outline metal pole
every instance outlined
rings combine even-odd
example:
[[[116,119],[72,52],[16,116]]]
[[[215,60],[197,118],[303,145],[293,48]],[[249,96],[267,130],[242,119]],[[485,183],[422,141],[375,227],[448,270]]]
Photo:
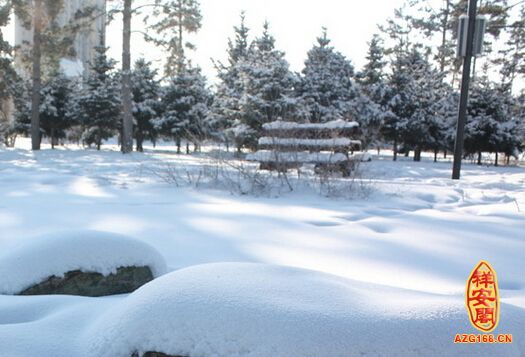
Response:
[[[467,111],[468,93],[470,77],[471,62],[473,51],[473,44],[477,7],[477,0],[469,0],[468,11],[468,24],[466,50],[466,56],[464,57],[463,66],[461,88],[457,127],[456,137],[454,151],[454,155],[452,179],[460,179],[461,163],[463,153],[464,135],[464,128],[466,119]]]

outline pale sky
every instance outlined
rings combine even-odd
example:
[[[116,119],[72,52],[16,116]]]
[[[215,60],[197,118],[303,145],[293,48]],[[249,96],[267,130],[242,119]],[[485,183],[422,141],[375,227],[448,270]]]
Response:
[[[189,55],[195,63],[202,67],[204,73],[212,83],[216,74],[210,58],[225,60],[226,56],[227,38],[233,36],[233,26],[239,24],[239,15],[242,10],[246,10],[246,23],[250,30],[251,38],[259,35],[264,21],[269,20],[271,27],[271,31],[276,39],[276,47],[286,53],[286,57],[294,71],[301,71],[306,54],[322,31],[322,26],[326,26],[334,47],[352,61],[358,69],[364,62],[367,49],[367,42],[377,30],[377,24],[382,23],[393,14],[394,9],[402,4],[404,0],[324,0],[320,1],[298,0],[200,0],[203,18],[202,29],[192,39],[198,49]],[[134,59],[143,56],[161,66],[162,52],[151,45],[143,42],[140,34],[133,34],[132,55]],[[109,27],[107,33],[107,43],[110,48],[110,55],[119,61],[121,55],[121,19],[117,18]],[[143,24],[139,21],[134,24],[135,28],[142,30]],[[8,30],[8,36],[13,36],[12,30]]]
[[[261,33],[264,20],[270,21],[271,31],[276,39],[276,47],[285,52],[292,70],[298,71],[302,69],[306,54],[320,34],[322,26],[326,26],[333,46],[353,62],[356,67],[360,67],[364,64],[367,47],[367,42],[377,30],[377,24],[382,23],[393,14],[393,10],[404,2],[403,0],[324,0],[320,1],[304,0],[200,0],[203,19],[202,28],[192,40],[198,48],[188,55],[203,69],[204,73],[212,83],[216,74],[210,58],[225,60],[228,37],[233,37],[233,26],[238,25],[240,20],[239,16],[242,10],[246,10],[246,23],[250,30],[251,39]],[[162,52],[151,45],[143,42],[140,34],[134,34],[132,47],[133,57],[143,56],[152,61],[161,62]],[[117,59],[121,57],[121,45],[120,18],[108,28],[108,43],[111,47],[111,56]],[[141,26],[140,21],[136,25]]]

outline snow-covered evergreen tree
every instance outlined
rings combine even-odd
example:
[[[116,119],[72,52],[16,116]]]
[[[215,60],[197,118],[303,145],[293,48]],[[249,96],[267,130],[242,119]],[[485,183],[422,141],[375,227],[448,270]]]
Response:
[[[207,120],[210,128],[212,137],[225,142],[228,148],[230,143],[235,137],[231,129],[235,121],[240,122],[240,102],[244,92],[244,85],[241,74],[242,73],[240,64],[245,61],[247,56],[249,47],[248,38],[249,29],[245,25],[245,18],[244,13],[241,13],[241,21],[240,25],[234,27],[235,36],[234,40],[228,40],[228,64],[217,63],[218,76],[220,80]]]
[[[257,140],[262,134],[262,124],[278,120],[294,120],[296,113],[297,101],[294,97],[294,90],[299,79],[289,70],[289,65],[284,57],[284,53],[275,49],[275,39],[269,32],[269,24],[265,22],[262,36],[254,40],[250,47],[246,59],[239,63],[244,92],[240,102],[240,114],[239,119],[235,121],[232,130],[238,148],[245,146],[251,148],[256,148]]]
[[[70,112],[71,108],[72,96],[74,92],[74,86],[71,80],[62,73],[60,72],[54,74],[48,82],[44,84],[41,90],[40,117],[40,126],[42,133],[50,139],[52,148],[58,143],[58,139],[66,137],[66,130],[74,124],[74,115]]]
[[[156,80],[157,71],[151,68],[151,63],[142,59],[136,61],[134,69],[131,75],[132,79],[133,112],[134,122],[134,134],[136,142],[137,151],[143,151],[143,144],[144,140],[148,140],[155,141],[157,134],[152,121],[158,117],[160,109],[159,97],[160,93],[160,85],[158,80]]]
[[[440,101],[446,93],[446,87],[443,83],[441,74],[434,68],[420,51],[415,46],[408,55],[408,57],[412,89],[412,99],[414,102],[414,110],[411,116],[405,121],[404,132],[404,142],[408,149],[410,147],[414,148],[414,160],[419,161],[421,156],[421,151],[425,149],[430,149],[434,151],[443,148],[445,135],[444,130],[446,122],[444,117],[437,115],[441,105]]]
[[[522,144],[520,134],[522,130],[522,124],[519,118],[512,115],[513,98],[507,90],[490,82],[485,75],[476,80],[473,84],[469,101],[467,122],[465,128],[465,154],[478,154],[478,164],[481,164],[481,152],[489,152],[493,153],[504,152],[507,156],[514,155],[522,149]]]
[[[338,119],[356,119],[354,111],[355,107],[352,101],[358,96],[358,92],[352,80],[354,73],[354,69],[350,61],[345,58],[342,54],[336,51],[330,45],[330,41],[327,37],[326,29],[323,29],[323,33],[317,40],[318,43],[308,52],[305,67],[302,72],[302,77],[300,85],[298,89],[298,95],[305,105],[307,109],[308,120],[312,122],[325,122]]]
[[[381,142],[380,128],[385,118],[390,115],[386,100],[386,96],[388,92],[387,84],[385,80],[385,69],[386,63],[384,50],[382,46],[382,39],[375,33],[369,44],[368,52],[366,57],[367,61],[362,71],[357,74],[356,79],[360,86],[360,92],[357,100],[358,116],[360,124],[360,133],[364,148],[368,147],[372,144],[379,146]]]
[[[387,140],[393,142],[393,160],[397,159],[398,146],[403,140],[403,127],[415,111],[414,92],[413,82],[410,73],[410,69],[408,59],[406,54],[402,52],[397,52],[391,67],[392,71],[388,81],[388,91],[385,95],[385,99],[390,114],[384,118],[381,130],[383,137]]]
[[[419,161],[421,156],[421,150],[430,149],[435,151],[446,147],[446,131],[447,117],[439,114],[444,98],[448,96],[449,89],[443,82],[441,74],[433,68],[424,55],[423,55],[415,45],[408,53],[397,52],[389,82],[388,105],[393,115],[388,117],[385,121],[382,129],[384,136],[394,143],[394,150],[397,151],[397,144],[403,144],[405,153],[414,148],[414,160]]]
[[[385,67],[387,63],[385,59],[385,51],[382,44],[382,40],[378,34],[374,34],[372,38],[368,44],[369,46],[366,57],[367,62],[365,64],[362,71],[357,76],[358,82],[366,88],[376,84],[382,82],[384,78]]]
[[[95,144],[99,151],[103,140],[106,140],[116,134],[120,125],[121,111],[120,89],[118,83],[113,76],[111,72],[114,68],[114,61],[108,59],[106,53],[108,48],[101,46],[95,47],[96,55],[91,65],[90,72],[86,85],[83,92],[79,97],[77,102],[79,119],[84,127],[83,140],[88,145]]]
[[[206,118],[208,117],[209,107],[212,98],[211,93],[206,85],[206,79],[201,73],[200,68],[185,64],[183,68],[172,78],[168,86],[164,89],[162,97],[162,107],[163,112],[160,118],[154,120],[154,127],[163,135],[176,141],[177,151],[180,153],[181,142],[184,138],[188,142],[192,142],[197,149],[207,134]],[[190,150],[187,144],[187,152]]]

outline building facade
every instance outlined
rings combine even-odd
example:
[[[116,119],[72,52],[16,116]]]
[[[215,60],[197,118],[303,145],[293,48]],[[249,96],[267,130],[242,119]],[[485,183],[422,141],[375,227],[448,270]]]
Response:
[[[105,24],[106,18],[105,14],[106,4],[106,0],[64,0],[64,4],[62,10],[57,19],[59,26],[64,26],[70,24],[75,20],[75,16],[78,12],[90,7],[96,8],[88,20],[84,20],[86,23],[76,34],[73,46],[74,50],[74,56],[64,59],[63,64],[65,63],[68,68],[62,68],[67,74],[72,75],[72,68],[76,67],[78,72],[86,72],[89,68],[89,64],[93,58],[95,52],[93,48],[102,42],[105,35]],[[19,51],[25,51],[31,48],[33,33],[32,29],[24,28],[22,20],[15,18],[15,44],[19,49]],[[18,57],[15,62],[17,69],[22,76],[29,78],[30,74],[22,63],[21,56],[16,56]]]

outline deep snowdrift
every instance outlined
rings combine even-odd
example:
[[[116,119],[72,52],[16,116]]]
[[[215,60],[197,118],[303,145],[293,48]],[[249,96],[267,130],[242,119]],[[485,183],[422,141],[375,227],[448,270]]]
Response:
[[[165,273],[167,268],[163,257],[153,248],[145,243],[123,235],[87,230],[80,231],[68,231],[52,234],[43,235],[22,240],[18,246],[0,253],[0,294],[15,294],[53,275],[60,276],[69,271],[78,270],[89,272],[96,272],[106,275],[116,272],[117,267],[134,266],[149,266],[155,278]]]
[[[462,297],[429,294],[362,283],[322,273],[301,269],[249,263],[218,263],[190,267],[164,276],[143,286],[93,324],[84,336],[86,356],[128,357],[136,350],[140,352],[155,351],[187,356],[331,356],[442,356],[468,352],[483,356],[516,356],[524,353],[522,321],[525,321],[525,310],[504,304],[500,331],[515,331],[515,344],[496,346],[469,346],[453,345],[454,334],[473,332],[466,318]]]
[[[296,278],[266,282],[274,273],[253,273],[247,283],[232,275],[233,282],[248,290],[232,302],[221,286],[203,290],[209,293],[169,323],[187,331],[187,341],[176,348],[195,351],[237,351],[246,346],[238,355],[254,356],[278,342],[280,350],[300,349],[310,356],[322,349],[320,357],[345,349],[344,357],[367,350],[366,355],[409,355],[524,356],[525,299],[525,169],[521,167],[490,167],[465,164],[460,182],[450,181],[450,162],[433,163],[431,156],[418,163],[375,156],[373,161],[362,165],[363,180],[357,180],[369,194],[349,201],[329,199],[301,188],[278,198],[232,195],[228,192],[177,186],[162,181],[156,173],[173,168],[196,176],[209,162],[205,155],[176,155],[172,146],[146,147],[146,152],[123,156],[117,147],[106,146],[101,152],[70,147],[36,152],[19,149],[0,149],[0,257],[19,249],[25,236],[55,231],[59,226],[104,231],[132,236],[161,252],[171,271],[212,262],[252,262],[297,267],[317,271],[316,279],[306,272],[304,284],[287,270],[282,273]],[[116,343],[126,349],[151,347],[159,341],[147,333],[168,334],[146,324],[166,326],[169,321],[145,320],[144,324],[131,321],[134,316],[146,316],[143,308],[173,319],[174,312],[192,305],[181,296],[173,297],[174,304],[147,304],[147,290],[139,290],[136,295],[96,298],[64,296],[20,296],[0,295],[0,357],[81,357],[95,351],[95,343],[111,344],[103,336],[114,337],[121,318],[131,322]],[[494,333],[513,333],[513,345],[453,345],[455,333],[476,333],[469,323],[463,300],[466,280],[480,258],[490,262],[498,274],[502,306],[501,322]],[[174,284],[196,294],[189,283],[178,282],[177,274],[197,275],[188,268],[166,276],[165,285]],[[289,293],[265,293],[273,284],[290,285]],[[239,319],[236,309],[249,314],[251,321]],[[211,280],[209,267],[206,273],[194,283]],[[16,275],[17,263],[6,272]],[[169,347],[171,336],[158,347]],[[159,287],[162,277],[147,287]],[[312,296],[313,305],[300,302]],[[246,302],[248,298],[255,303],[252,311]],[[222,315],[228,305],[231,318]],[[196,352],[191,357],[210,357]],[[290,338],[291,344],[279,343]],[[130,311],[129,319],[121,314]]]

